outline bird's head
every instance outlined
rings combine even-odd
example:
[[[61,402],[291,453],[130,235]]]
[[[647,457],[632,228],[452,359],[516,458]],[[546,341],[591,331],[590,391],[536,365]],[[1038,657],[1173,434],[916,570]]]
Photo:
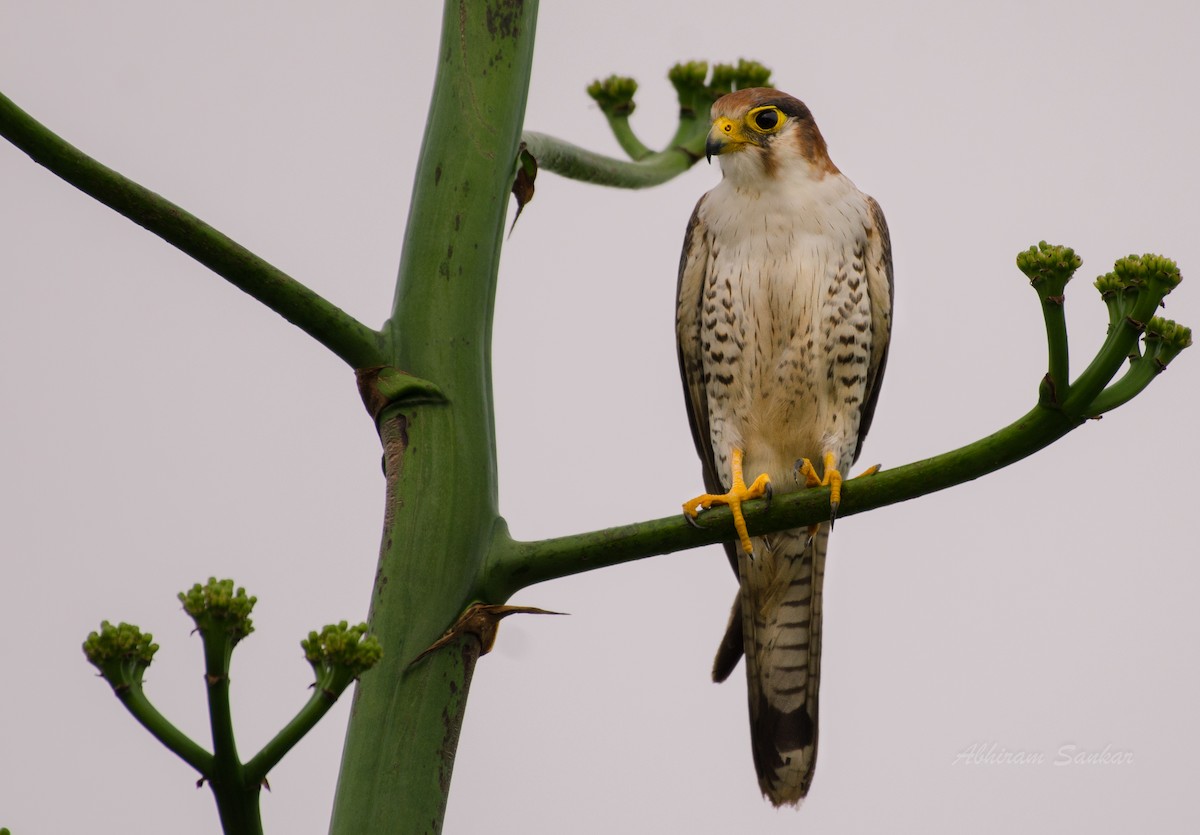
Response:
[[[772,88],[750,88],[727,94],[712,105],[713,122],[706,143],[706,155],[710,161],[713,156],[720,155],[724,173],[750,177],[776,177],[783,173],[804,173],[816,179],[838,172],[828,155],[825,142],[808,108],[798,99]]]

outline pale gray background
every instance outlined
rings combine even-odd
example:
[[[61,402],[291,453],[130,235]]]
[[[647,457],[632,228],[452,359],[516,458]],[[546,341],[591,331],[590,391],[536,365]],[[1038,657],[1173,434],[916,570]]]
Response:
[[[1200,350],[1192,351],[1133,403],[1030,460],[962,488],[838,523],[828,573],[820,768],[803,810],[775,812],[758,797],[749,752],[742,680],[714,687],[707,674],[735,584],[719,548],[679,554],[531,588],[514,601],[570,612],[571,618],[510,620],[477,673],[456,768],[447,831],[569,833],[1196,831],[1200,751],[1194,429]],[[0,382],[2,386],[0,576],[0,821],[18,833],[217,833],[211,794],[127,716],[77,648],[102,618],[136,621],[162,644],[147,692],[182,727],[207,742],[199,648],[173,594],[208,575],[231,576],[260,596],[255,634],[235,656],[235,709],[242,749],[249,755],[303,702],[311,676],[296,643],[310,627],[365,616],[384,495],[377,442],[346,368],[307,337],[167,246],[0,144]],[[652,145],[670,136],[676,105],[664,72],[676,59],[757,57],[775,68],[777,84],[810,104],[838,166],[885,207],[895,247],[897,298],[892,358],[865,460],[895,466],[980,438],[1028,409],[1045,366],[1040,311],[1012,257],[1040,237],[1075,246],[1085,263],[1067,298],[1077,371],[1103,338],[1106,315],[1089,281],[1129,251],[1161,251],[1179,260],[1187,279],[1166,313],[1200,326],[1200,242],[1196,240],[1198,13],[1195,3],[913,3],[547,2],[542,12],[527,124],[603,151],[616,149],[583,86],[613,71],[641,80],[635,126]],[[193,211],[374,326],[386,316],[435,62],[439,3],[18,3],[0,1],[0,89],[87,152]],[[529,539],[669,515],[702,484],[678,389],[671,318],[679,242],[694,201],[720,174],[705,165],[652,192],[606,191],[546,175],[506,249],[497,303],[495,362],[503,511],[517,536]],[[273,773],[263,812],[270,833],[320,833],[327,828],[348,699]],[[960,751],[989,744],[1046,756],[1042,766],[954,765]],[[1133,752],[1130,765],[1053,767],[1066,745]]]

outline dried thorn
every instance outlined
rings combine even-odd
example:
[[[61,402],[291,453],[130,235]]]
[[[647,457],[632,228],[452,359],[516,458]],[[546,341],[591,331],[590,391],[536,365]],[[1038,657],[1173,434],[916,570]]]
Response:
[[[429,655],[465,635],[472,635],[479,641],[481,648],[480,655],[485,655],[491,651],[495,643],[499,621],[510,615],[519,613],[557,615],[566,614],[532,607],[474,603],[466,609],[454,624],[436,641],[410,662],[410,667]]]

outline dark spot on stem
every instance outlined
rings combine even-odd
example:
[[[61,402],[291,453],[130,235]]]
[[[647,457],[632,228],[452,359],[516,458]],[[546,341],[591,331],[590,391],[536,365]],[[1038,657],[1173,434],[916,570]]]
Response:
[[[519,20],[523,9],[523,0],[503,0],[490,6],[486,12],[486,25],[489,32],[493,37],[499,37],[515,39],[519,36],[520,32]]]

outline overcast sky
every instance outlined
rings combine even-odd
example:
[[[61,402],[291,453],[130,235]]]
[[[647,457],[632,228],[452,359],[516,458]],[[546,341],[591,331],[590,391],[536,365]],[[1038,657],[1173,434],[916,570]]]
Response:
[[[715,686],[707,676],[736,585],[719,548],[687,552],[529,588],[513,601],[573,613],[570,618],[508,620],[476,673],[455,771],[446,832],[631,833],[1196,831],[1200,746],[1195,478],[1200,350],[1184,354],[1142,397],[1030,459],[965,487],[840,521],[832,539],[826,587],[820,766],[804,808],[777,812],[760,798],[751,763],[743,677]],[[200,647],[173,595],[199,579],[230,576],[259,596],[255,633],[234,656],[234,706],[240,745],[248,756],[302,705],[312,676],[296,644],[311,627],[366,615],[383,507],[378,442],[345,367],[305,335],[147,233],[0,144],[0,406],[0,659],[0,822],[19,834],[83,832],[210,834],[219,831],[211,793],[128,717],[78,649],[102,618],[136,622],[162,645],[146,691],[169,718],[207,744]],[[892,353],[864,462],[896,466],[978,439],[1024,413],[1034,401],[1046,358],[1039,306],[1012,258],[1039,238],[1074,246],[1085,262],[1067,297],[1076,372],[1101,343],[1107,317],[1090,281],[1127,252],[1157,251],[1177,259],[1186,278],[1165,314],[1200,326],[1197,141],[1200,9],[1195,3],[911,3],[547,2],[541,16],[526,125],[602,151],[617,151],[584,85],[615,71],[641,81],[634,127],[653,146],[672,134],[676,104],[664,73],[675,60],[757,58],[775,69],[776,85],[808,103],[840,168],[885,208],[895,250],[896,310]],[[0,91],[96,158],[182,205],[375,327],[386,318],[436,57],[438,3],[22,3],[0,0]],[[544,175],[503,255],[494,342],[502,510],[517,538],[538,538],[670,515],[702,487],[674,365],[673,300],[679,245],[692,205],[720,176],[706,165],[648,192],[608,191]],[[268,833],[325,832],[347,714],[348,698],[274,772],[262,806]],[[966,754],[989,748],[1043,758],[1027,765],[971,764]],[[1056,765],[1063,751],[1130,754],[1122,765]]]

